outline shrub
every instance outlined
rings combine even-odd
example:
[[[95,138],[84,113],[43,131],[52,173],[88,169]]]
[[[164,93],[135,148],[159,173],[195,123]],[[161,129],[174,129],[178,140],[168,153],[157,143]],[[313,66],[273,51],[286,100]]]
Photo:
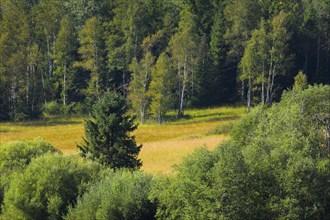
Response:
[[[67,210],[67,205],[75,203],[77,196],[83,192],[89,182],[96,179],[101,168],[99,164],[82,161],[75,157],[66,157],[58,155],[53,155],[47,154],[31,161],[31,162],[24,172],[16,175],[12,180],[9,188],[4,197],[3,213],[5,218],[12,219],[61,219],[62,215],[66,214]]]
[[[37,139],[29,141],[21,141],[11,142],[4,144],[0,146],[0,203],[0,207],[3,200],[3,195],[6,190],[9,186],[10,180],[12,176],[15,172],[21,172],[28,166],[32,159],[47,153],[51,153],[60,152],[53,147],[53,146],[46,142],[41,139]]]
[[[58,102],[54,101],[53,101],[45,103],[42,107],[42,110],[43,114],[50,115],[57,115],[61,114],[61,106]]]
[[[180,165],[176,176],[158,180],[150,196],[158,203],[157,217],[161,219],[217,219],[221,218],[230,219],[330,219],[330,190],[329,186],[330,176],[329,134],[330,108],[330,86],[313,86],[304,90],[298,89],[284,93],[281,102],[267,109],[263,105],[257,108],[234,126],[231,141],[220,145],[214,153],[202,150],[190,156]]]
[[[78,199],[76,207],[69,209],[69,214],[64,218],[68,220],[75,219],[125,219],[129,220],[138,219],[154,219],[155,208],[148,199],[148,194],[151,187],[151,177],[140,172],[131,172],[123,170],[115,172],[109,170],[103,179],[89,188],[88,192]]]
[[[182,164],[177,167],[177,176],[172,176],[160,178],[154,181],[153,189],[150,194],[150,199],[154,200],[157,205],[157,213],[156,215],[157,219],[216,219],[220,217],[217,214],[218,205],[214,199],[215,195],[212,194],[212,179],[210,175],[210,171],[214,166],[218,159],[216,155],[204,148],[195,150],[193,154],[185,158]]]

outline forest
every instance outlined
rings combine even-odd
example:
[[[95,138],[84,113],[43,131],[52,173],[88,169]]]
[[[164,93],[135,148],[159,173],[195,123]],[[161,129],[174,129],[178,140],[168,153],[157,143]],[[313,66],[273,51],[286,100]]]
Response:
[[[56,219],[61,220],[156,219],[330,219],[330,0],[0,0],[0,220]],[[151,166],[158,166],[167,173],[153,173]],[[206,145],[206,140],[216,142],[217,146]],[[196,149],[195,143],[205,146]]]
[[[132,110],[137,114],[141,124],[150,119],[161,123],[169,110],[176,110],[178,117],[182,117],[186,108],[194,107],[217,106],[227,103],[246,103],[249,108],[260,103],[270,104],[279,100],[283,91],[292,88],[295,76],[300,72],[305,73],[309,84],[330,84],[330,4],[328,0],[153,0],[0,0],[0,119],[18,121],[40,117],[43,113],[52,114],[86,114],[106,91],[117,91],[130,101]]]

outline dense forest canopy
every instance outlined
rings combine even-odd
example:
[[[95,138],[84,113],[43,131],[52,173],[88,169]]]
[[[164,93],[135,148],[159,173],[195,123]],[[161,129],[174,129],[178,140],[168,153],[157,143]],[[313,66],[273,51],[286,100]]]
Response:
[[[330,84],[330,0],[154,0],[0,0],[0,119],[4,120],[13,119],[20,120],[39,116],[42,111],[60,113],[85,113],[107,90],[117,90],[131,101],[133,109],[139,116],[142,123],[149,117],[161,122],[168,109],[177,109],[179,117],[184,115],[184,109],[188,106],[210,106],[247,99],[249,106],[259,102],[270,103],[279,98],[284,89],[292,87],[293,79],[300,70],[305,73],[310,84],[319,83]]]

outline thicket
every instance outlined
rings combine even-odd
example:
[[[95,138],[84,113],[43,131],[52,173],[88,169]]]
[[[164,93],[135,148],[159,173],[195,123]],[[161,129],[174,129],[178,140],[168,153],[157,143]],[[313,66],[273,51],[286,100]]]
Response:
[[[83,196],[79,197],[75,207],[71,207],[68,214],[64,219],[70,220],[79,219],[123,219],[127,220],[134,219],[153,219],[156,211],[156,206],[148,199],[148,195],[151,189],[151,183],[152,177],[141,172],[131,172],[127,170],[120,170],[116,172],[108,170],[104,175],[101,181],[91,186],[87,192]]]
[[[4,144],[0,146],[0,214],[1,212],[1,205],[3,200],[4,192],[8,190],[10,183],[11,179],[16,175],[14,174],[21,172],[30,164],[31,160],[44,154],[49,153],[60,153],[53,146],[46,142],[41,139],[37,139],[29,141],[23,141],[11,142]]]
[[[282,91],[293,86],[293,77],[301,70],[307,75],[308,83],[329,83],[330,31],[330,0],[265,0],[261,1],[249,0],[101,0],[1,0],[0,8],[0,120],[23,120],[47,114],[89,113],[93,104],[107,91],[117,89],[132,102],[132,106],[143,124],[149,117],[161,123],[168,111],[174,109],[178,110],[178,116],[183,116],[185,107],[213,106],[225,103],[247,100],[250,107],[261,102],[271,103],[279,100]]]
[[[330,101],[330,86],[314,86],[304,90],[297,88],[284,94],[280,103],[274,105],[270,108],[260,105],[233,127],[232,140],[219,146],[213,153],[205,149],[200,149],[186,159],[177,169],[177,176],[162,178],[156,183],[152,190],[151,197],[157,200],[158,207],[156,217],[160,219],[199,219],[203,218],[212,219],[226,218],[231,219],[315,219],[328,219],[330,215],[330,189],[328,185],[330,178],[330,148],[329,141]]]
[[[82,162],[77,158],[46,154],[31,161],[24,171],[15,175],[10,181],[10,185],[4,196],[3,207],[3,217],[9,219],[61,219],[62,215],[66,214],[68,205],[74,203],[79,194],[82,194],[87,187],[89,182],[97,179],[98,174],[102,167],[98,163]]]

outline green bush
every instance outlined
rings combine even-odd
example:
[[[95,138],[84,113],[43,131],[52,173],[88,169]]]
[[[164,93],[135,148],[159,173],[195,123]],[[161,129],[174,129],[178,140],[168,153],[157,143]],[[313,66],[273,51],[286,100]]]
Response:
[[[217,126],[217,127],[213,129],[208,132],[208,135],[225,134],[229,134],[231,131],[233,127],[233,124],[231,123],[224,123],[226,124],[221,124]]]
[[[157,219],[216,219],[218,218],[217,214],[218,204],[215,203],[214,196],[211,189],[212,183],[213,181],[210,175],[210,171],[218,160],[217,155],[209,151],[205,147],[197,150],[191,155],[184,159],[183,163],[177,167],[177,176],[171,176],[155,179],[152,190],[150,194],[150,199],[154,200],[157,205],[157,211],[156,215]]]
[[[83,193],[89,182],[96,180],[102,167],[96,163],[87,162],[75,157],[67,157],[59,155],[52,155],[48,154],[32,160],[24,172],[16,174],[11,182],[9,189],[5,193],[3,209],[3,217],[9,219],[61,219],[67,212],[67,205],[74,204],[79,194]]]
[[[151,177],[140,172],[131,172],[124,170],[114,172],[109,170],[103,179],[99,182],[91,186],[87,193],[78,199],[76,207],[69,209],[69,214],[64,218],[68,220],[78,219],[82,220],[86,219],[125,219],[129,220],[138,219],[154,219],[155,208],[148,199],[148,194],[151,187]]]
[[[330,156],[328,151],[330,111],[330,86],[313,86],[304,90],[298,89],[284,93],[281,102],[269,108],[262,106],[258,107],[235,125],[232,131],[232,140],[219,146],[214,153],[204,149],[196,152],[183,161],[177,170],[177,175],[156,181],[150,197],[158,203],[157,214],[158,219],[290,219],[330,219],[330,199]]]
[[[53,101],[45,103],[42,107],[42,110],[43,114],[48,115],[60,115],[61,113],[61,106],[58,102],[54,101]]]
[[[28,166],[32,159],[47,153],[56,153],[54,152],[60,153],[53,146],[46,142],[41,139],[34,139],[36,140],[10,142],[0,146],[0,207],[2,203],[4,191],[6,191],[9,186],[12,175],[16,172],[21,172]]]

